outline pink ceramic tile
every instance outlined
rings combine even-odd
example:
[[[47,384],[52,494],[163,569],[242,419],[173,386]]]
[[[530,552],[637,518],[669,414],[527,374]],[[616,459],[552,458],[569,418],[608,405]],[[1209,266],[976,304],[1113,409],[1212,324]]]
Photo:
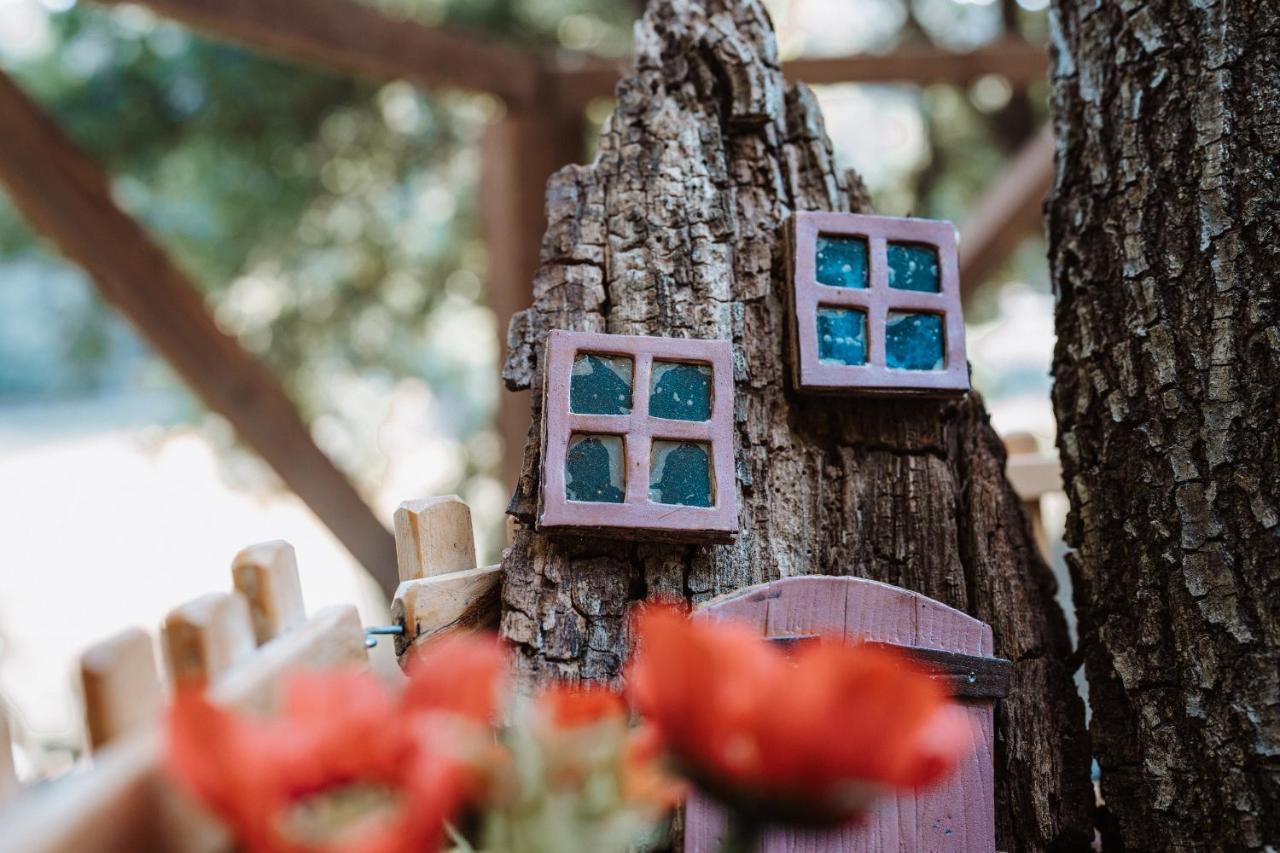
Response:
[[[799,389],[816,391],[937,396],[964,394],[969,389],[954,226],[944,221],[837,213],[799,212],[792,216],[790,243],[791,312],[789,325],[794,380]],[[889,366],[886,351],[889,316],[903,313],[940,317],[942,365],[937,369],[906,369]],[[833,286],[818,282],[818,237],[854,237],[866,242],[866,273],[864,287]],[[838,357],[821,357],[817,314],[820,309],[851,309],[862,313],[861,364],[843,364]],[[938,263],[937,292],[890,288],[889,245],[895,244],[935,250]],[[860,351],[855,337],[840,339],[854,344],[853,353]],[[835,320],[847,321],[848,314]]]
[[[724,540],[737,532],[737,497],[733,459],[733,401],[732,345],[727,341],[683,339],[557,331],[550,332],[546,343],[543,418],[542,488],[538,528],[614,533],[631,537],[685,540]],[[689,442],[708,450],[709,493],[707,506],[661,503],[651,499],[651,456],[656,446],[665,451],[672,442]],[[651,415],[650,396],[656,363],[660,372],[665,364],[694,365],[710,370],[709,418],[684,420]],[[599,482],[594,493],[602,496],[600,500],[569,500],[566,468],[570,442],[575,436],[602,437],[595,450],[599,461],[622,445],[624,483]],[[618,384],[590,399],[607,409],[620,408],[618,413],[575,413],[569,408],[575,362],[579,356],[599,356],[620,369],[613,375],[624,378],[629,365],[631,393],[629,403],[620,401]],[[676,399],[700,414],[702,401]],[[664,405],[674,405],[668,394]]]

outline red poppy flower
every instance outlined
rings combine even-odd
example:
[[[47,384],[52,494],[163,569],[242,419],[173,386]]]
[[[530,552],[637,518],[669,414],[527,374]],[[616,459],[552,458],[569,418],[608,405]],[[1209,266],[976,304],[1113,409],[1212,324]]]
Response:
[[[447,636],[416,648],[407,668],[408,679],[403,698],[406,709],[418,711],[437,711],[451,713],[479,722],[489,723],[494,720],[506,689],[507,658],[505,649],[497,637],[489,634],[459,634]]]
[[[606,720],[624,720],[626,713],[626,707],[620,695],[607,687],[589,684],[574,686],[556,682],[542,691],[535,700],[540,711],[553,726],[563,729],[571,729],[590,725]]]
[[[468,794],[469,771],[447,747],[453,736],[449,718],[443,715],[408,716],[400,712],[396,699],[377,677],[365,671],[337,671],[320,674],[296,674],[284,684],[280,714],[269,719],[244,716],[211,703],[197,684],[180,686],[168,718],[169,766],[225,821],[250,853],[327,853],[340,850],[362,853],[393,853],[438,850],[445,824]]]
[[[972,748],[973,737],[964,714],[951,703],[944,688],[902,655],[879,647],[824,641],[797,649],[790,657],[747,627],[726,623],[694,623],[670,606],[647,607],[638,619],[639,651],[629,673],[629,689],[637,707],[657,728],[680,766],[707,791],[732,805],[749,806],[760,819],[819,824],[843,821],[862,813],[884,789],[922,786],[939,780]]]

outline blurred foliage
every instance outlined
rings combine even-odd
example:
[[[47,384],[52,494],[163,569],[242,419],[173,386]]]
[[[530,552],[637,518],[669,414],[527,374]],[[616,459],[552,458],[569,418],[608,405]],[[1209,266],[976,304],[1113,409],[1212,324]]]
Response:
[[[208,296],[220,324],[268,362],[315,425],[320,443],[368,486],[379,476],[378,408],[398,382],[418,378],[434,400],[431,427],[458,441],[468,455],[461,480],[497,469],[490,424],[496,401],[497,330],[483,305],[487,260],[476,222],[480,134],[501,107],[487,96],[351,79],[279,61],[199,37],[136,6],[106,8],[68,0],[10,0],[45,9],[46,47],[0,57],[21,82],[112,175],[118,201],[142,220]],[[968,87],[847,87],[867,114],[894,116],[896,137],[843,146],[833,105],[826,107],[841,159],[865,173],[883,212],[946,216],[963,223],[965,210],[1045,115],[1043,87],[1016,93],[1000,78],[985,78]],[[46,251],[0,198],[0,401],[85,393],[121,386],[176,384],[97,297],[79,272]],[[927,40],[952,48],[971,48],[1011,32],[1044,39],[1042,0],[859,0],[834,20],[828,0],[776,0],[770,4],[786,55],[886,50],[901,42]],[[394,16],[464,28],[542,49],[562,48],[624,56],[641,3],[630,0],[366,0]],[[1020,254],[1006,272],[1024,280],[1042,282],[1043,257]]]

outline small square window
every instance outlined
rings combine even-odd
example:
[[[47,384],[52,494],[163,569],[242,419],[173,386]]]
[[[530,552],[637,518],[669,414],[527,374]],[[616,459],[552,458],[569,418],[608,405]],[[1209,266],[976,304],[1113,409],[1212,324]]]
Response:
[[[866,314],[863,310],[826,307],[820,306],[817,311],[818,341],[819,359],[824,362],[847,365],[863,365],[867,360]]]
[[[607,503],[622,503],[625,498],[625,453],[622,437],[615,435],[574,434],[569,440],[565,462],[565,497],[571,501]]]
[[[543,428],[538,529],[687,542],[727,541],[736,533],[738,516],[734,458],[733,350],[730,342],[556,331],[549,333],[543,360]]]
[[[822,284],[837,287],[864,289],[868,287],[868,244],[866,238],[819,234],[816,241],[816,257],[815,272],[817,281]]]
[[[713,504],[714,486],[710,447],[707,443],[666,441],[654,440],[652,444],[650,471],[649,495],[651,501],[662,504],[687,506],[708,507]]]
[[[587,353],[578,355],[575,359],[573,367],[570,394],[570,408],[574,413],[617,415],[630,414],[632,407],[632,388],[633,362],[629,358]]]
[[[964,394],[969,388],[955,229],[949,222],[825,212],[796,212],[791,219],[787,260],[790,309],[788,329],[794,385],[801,391],[940,396]]]
[[[945,353],[943,319],[940,315],[932,314],[890,311],[887,316],[885,337],[886,363],[889,368],[905,370],[942,370],[945,365]]]
[[[940,285],[940,274],[937,250],[932,247],[915,244],[896,243],[890,242],[887,246],[888,287],[895,289],[939,293]]]
[[[649,408],[649,416],[676,420],[705,421],[711,417],[712,407],[712,372],[709,365],[665,362],[655,360],[653,364]]]

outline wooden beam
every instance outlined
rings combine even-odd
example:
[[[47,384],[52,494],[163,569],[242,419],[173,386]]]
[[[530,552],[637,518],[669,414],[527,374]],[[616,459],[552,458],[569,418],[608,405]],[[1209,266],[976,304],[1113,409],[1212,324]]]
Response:
[[[810,85],[844,83],[966,83],[988,74],[1001,74],[1015,87],[1046,79],[1049,64],[1046,46],[1010,38],[970,52],[953,52],[926,46],[904,46],[883,54],[862,54],[839,57],[796,58],[783,63],[783,71],[788,80],[805,82]],[[624,63],[609,60],[571,56],[560,60],[555,69],[557,99],[562,104],[583,103],[593,98],[611,96]]]
[[[489,126],[482,141],[483,163],[481,190],[481,211],[489,258],[488,302],[496,316],[499,338],[505,358],[508,326],[513,315],[531,305],[533,277],[538,269],[542,238],[546,228],[545,206],[547,181],[552,174],[566,164],[580,162],[584,153],[584,127],[581,111],[559,112],[549,109],[539,113],[509,113]],[[513,488],[519,478],[523,453],[531,422],[531,406],[528,393],[503,390],[500,395],[498,425],[504,448],[502,474],[506,485]]]
[[[1042,228],[1044,200],[1053,183],[1055,143],[1051,128],[1046,125],[1017,155],[997,182],[979,200],[961,229],[959,252],[961,298],[967,301],[972,295],[1014,250],[1029,232]]]
[[[427,86],[446,85],[492,93],[512,106],[533,109],[545,104],[548,82],[543,64],[536,54],[464,33],[394,18],[356,0],[235,0],[127,0],[217,37],[325,68],[379,78],[404,78]],[[109,5],[125,0],[102,0]]]
[[[390,598],[396,584],[394,540],[347,480],[315,444],[288,397],[273,376],[233,338],[218,329],[197,289],[129,215],[115,204],[106,174],[0,71],[0,183],[32,226],[51,240],[63,254],[86,270],[106,301],[121,311],[211,409],[223,415],[376,579]],[[198,508],[193,508],[193,524],[198,522]]]

